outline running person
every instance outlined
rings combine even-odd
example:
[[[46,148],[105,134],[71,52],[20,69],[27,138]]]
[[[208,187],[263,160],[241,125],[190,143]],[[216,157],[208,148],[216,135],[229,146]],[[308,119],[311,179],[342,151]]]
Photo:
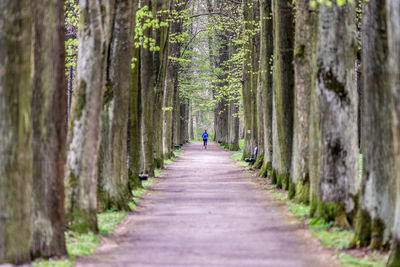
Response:
[[[204,142],[204,146],[206,150],[207,148],[208,134],[206,129],[204,133],[202,133],[202,137]]]

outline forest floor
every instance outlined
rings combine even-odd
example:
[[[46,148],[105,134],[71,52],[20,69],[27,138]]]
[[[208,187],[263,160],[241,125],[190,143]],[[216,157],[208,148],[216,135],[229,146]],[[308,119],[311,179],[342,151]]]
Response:
[[[201,143],[192,143],[185,146],[178,160],[167,166],[155,183],[148,189],[149,193],[142,198],[135,212],[129,216],[118,226],[113,235],[103,239],[100,246],[91,257],[80,257],[76,259],[76,266],[281,266],[339,266],[333,251],[323,247],[313,238],[305,225],[288,213],[284,203],[274,198],[271,193],[263,189],[254,177],[235,164],[230,152],[224,150],[211,142],[205,151]]]

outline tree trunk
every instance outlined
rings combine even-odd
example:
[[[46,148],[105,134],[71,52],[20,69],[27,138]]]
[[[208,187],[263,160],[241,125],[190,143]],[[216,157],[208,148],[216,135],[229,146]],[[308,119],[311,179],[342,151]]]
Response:
[[[178,73],[177,71],[179,68],[178,62],[173,61],[169,61],[169,65],[167,69],[166,78],[166,83],[164,97],[164,108],[163,117],[164,121],[163,128],[164,157],[169,159],[172,155],[174,142],[173,141],[173,119],[175,112],[173,109],[174,103],[175,83],[177,83],[177,77]],[[174,57],[180,53],[180,46],[176,43],[171,43],[170,46],[170,51],[171,57]],[[174,22],[171,27],[171,33],[174,33]]]
[[[315,86],[312,90],[311,96],[310,137],[310,169],[311,191],[311,216],[329,221],[335,221],[335,225],[348,227],[349,223],[346,215],[353,212],[355,204],[353,198],[358,193],[358,159],[357,112],[358,99],[354,63],[356,59],[355,20],[355,5],[348,3],[340,8],[336,3],[331,8],[320,4],[319,13],[319,23],[318,28],[319,40],[317,48],[317,65]]]
[[[30,226],[32,186],[32,148],[31,99],[32,95],[31,78],[32,73],[31,66],[31,42],[32,14],[30,1],[3,0],[0,5],[0,110],[0,208],[1,212],[0,221],[0,263],[8,263],[21,264],[30,261]]]
[[[258,146],[258,155],[257,160],[254,164],[254,167],[259,168],[261,167],[263,158],[263,147],[260,152],[260,144],[258,138],[260,134],[258,128],[259,115],[258,111],[259,111],[258,105],[260,101],[259,102],[258,95],[258,88],[259,66],[259,62],[260,52],[259,48],[260,44],[260,35],[255,26],[251,28],[254,32],[252,38],[253,38],[252,45],[252,51],[251,60],[252,58],[251,83],[251,116],[252,124],[251,128],[252,136],[252,144],[251,157],[254,158],[255,156],[254,149]],[[257,23],[261,20],[259,19],[260,13],[259,1],[254,1],[252,11],[253,12],[252,21],[253,23]],[[262,141],[261,143],[262,147],[263,145]]]
[[[397,189],[397,197],[395,207],[395,220],[393,230],[393,238],[389,260],[387,266],[394,267],[400,265],[400,198],[399,194],[400,190],[400,48],[400,2],[396,0],[386,0],[387,27],[388,31],[389,63],[390,78],[391,86],[392,99],[393,129],[394,138],[395,158],[395,169]]]
[[[261,168],[263,164],[264,154],[264,131],[263,122],[264,122],[263,115],[264,117],[263,108],[263,104],[265,100],[264,100],[262,95],[263,91],[263,89],[261,86],[261,73],[262,72],[258,71],[258,80],[256,85],[257,91],[256,101],[257,109],[257,140],[258,154],[256,162],[253,165],[254,168]],[[261,70],[261,65],[260,68]]]
[[[315,65],[315,55],[317,38],[318,22],[317,12],[311,9],[308,0],[298,0],[296,3],[296,22],[295,45],[294,59],[295,65],[295,86],[294,109],[294,128],[292,154],[291,179],[289,198],[294,198],[301,203],[309,203],[309,189],[310,185],[309,172],[309,116],[310,110],[311,90],[313,82],[313,68]]]
[[[67,111],[67,86],[65,74],[64,40],[65,36],[64,25],[64,6],[62,1],[46,0],[35,0],[33,5],[34,9],[34,26],[33,41],[34,65],[32,111],[33,139],[33,184],[31,228],[31,256],[35,258],[42,257],[63,256],[67,254],[65,241],[64,184],[63,180],[65,161],[66,131],[65,127]]]
[[[98,1],[80,0],[80,6],[81,14],[78,40],[79,44],[78,51],[77,87],[73,95],[70,121],[69,126],[67,152],[67,159],[65,180],[66,186],[66,209],[69,228],[79,232],[85,232],[89,231],[98,232],[96,215],[97,205],[97,185],[98,169],[97,164],[101,127],[101,114],[103,99],[103,91],[105,80],[105,57],[103,53],[106,44],[104,40],[101,15],[103,6]]]
[[[190,134],[189,133],[189,138],[190,140],[194,140],[194,125],[193,121],[194,117],[193,112],[193,104],[190,104],[190,116],[189,114],[190,119],[190,123],[189,127],[190,127],[189,132]]]
[[[142,45],[140,49],[140,74],[142,105],[143,114],[142,112],[143,138],[144,162],[144,173],[154,176],[154,124],[153,126],[154,118],[154,97],[155,75],[155,69],[153,57],[154,56],[152,51],[150,51],[150,47],[145,47]],[[149,27],[143,31],[143,35],[148,38],[152,38],[152,28]],[[141,0],[142,7],[147,6],[152,10],[152,0]]]
[[[275,115],[273,126],[273,145],[274,149],[273,158],[273,170],[274,168],[273,180],[276,181],[278,188],[288,189],[292,150],[293,126],[294,100],[294,79],[293,56],[294,34],[294,25],[293,6],[291,0],[275,0],[274,5],[275,35],[274,76],[273,109],[274,107],[273,115]]]
[[[389,74],[386,17],[386,7],[385,0],[372,0],[364,4],[362,39],[363,48],[362,53],[363,92],[362,111],[363,116],[362,125],[363,167],[363,172],[359,203],[355,225],[355,237],[353,241],[354,245],[364,247],[369,245],[371,249],[380,249],[383,243],[388,240],[393,225],[394,215],[392,208],[396,200],[395,175],[392,126],[390,78]]]
[[[242,92],[243,113],[244,123],[244,142],[243,159],[251,157],[252,151],[252,138],[253,134],[252,119],[252,94],[251,90],[252,84],[252,58],[253,40],[252,35],[250,32],[252,28],[251,26],[251,22],[253,19],[253,8],[249,4],[253,2],[250,0],[243,0],[242,4],[243,12],[243,19],[245,23],[243,31],[244,32],[243,37],[244,45],[243,43],[244,57],[243,65]]]
[[[272,111],[273,107],[272,103],[273,95],[273,89],[272,85],[273,81],[271,66],[271,60],[273,56],[273,20],[271,15],[272,11],[272,1],[270,0],[260,1],[260,16],[261,20],[260,41],[260,75],[259,86],[262,91],[261,96],[263,100],[259,111],[263,113],[263,119],[262,123],[263,127],[264,150],[263,163],[260,173],[261,177],[271,176],[272,166]]]
[[[142,184],[139,178],[140,166],[140,160],[142,155],[141,150],[141,106],[140,79],[139,74],[140,70],[140,48],[135,48],[133,52],[133,58],[137,61],[135,61],[133,69],[131,71],[131,79],[132,85],[130,97],[129,117],[128,140],[128,171],[129,187],[131,190],[138,187],[142,187]],[[134,1],[134,11],[136,14],[137,6],[137,1]]]
[[[169,34],[169,27],[162,27],[156,31],[157,36],[156,41],[156,45],[160,47],[160,51],[156,53],[155,58],[158,58],[158,65],[154,65],[158,70],[156,82],[155,102],[154,119],[154,134],[155,155],[154,153],[155,161],[155,168],[161,168],[164,166],[163,155],[163,107],[164,95],[166,84],[166,76],[168,61],[168,57],[169,47],[168,42]],[[168,0],[157,0],[157,11],[162,11],[161,16],[157,16],[161,23],[166,22],[167,16],[165,12],[168,7]]]
[[[128,176],[127,162],[128,150],[127,146],[130,96],[132,90],[131,73],[131,61],[133,54],[133,37],[129,21],[132,17],[133,5],[133,1],[116,0],[114,18],[114,22],[109,54],[107,70],[107,89],[110,93],[112,98],[109,103],[105,106],[103,117],[109,119],[103,120],[103,135],[102,146],[104,153],[101,153],[105,160],[100,164],[101,171],[99,178],[99,200],[102,204],[104,209],[129,210],[128,203],[132,195],[130,188]]]

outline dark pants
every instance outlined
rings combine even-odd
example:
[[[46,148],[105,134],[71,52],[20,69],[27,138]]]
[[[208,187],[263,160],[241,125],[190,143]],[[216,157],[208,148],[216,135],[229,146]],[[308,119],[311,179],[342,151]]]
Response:
[[[207,144],[207,139],[203,139],[204,143],[204,146],[208,145]]]

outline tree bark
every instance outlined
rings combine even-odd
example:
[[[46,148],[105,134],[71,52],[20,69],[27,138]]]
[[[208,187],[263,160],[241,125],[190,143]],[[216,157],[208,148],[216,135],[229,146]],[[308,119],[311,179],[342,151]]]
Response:
[[[65,179],[66,187],[66,208],[68,224],[69,228],[79,232],[85,232],[89,231],[98,232],[96,215],[97,205],[97,187],[98,169],[97,164],[101,127],[101,114],[103,99],[103,90],[105,83],[105,56],[103,53],[107,47],[103,34],[103,28],[101,15],[103,7],[99,1],[80,0],[80,7],[81,13],[78,42],[78,48],[77,87],[73,95],[70,121],[69,126],[67,146],[67,159]]]
[[[271,61],[274,49],[273,29],[272,6],[272,0],[264,0],[260,2],[260,17],[261,21],[260,40],[260,74],[259,85],[261,90],[262,104],[259,111],[263,113],[262,118],[264,151],[263,162],[260,172],[261,177],[271,176],[272,172],[272,153],[273,149],[272,144],[272,113],[273,107],[272,103],[273,95],[273,86],[272,88],[273,80],[271,66]]]
[[[397,191],[397,197],[395,205],[395,220],[393,230],[393,237],[389,260],[387,266],[394,267],[400,265],[400,198],[399,194],[400,190],[400,48],[400,2],[395,0],[386,0],[387,28],[388,35],[389,61],[390,84],[391,88],[392,98],[393,130],[394,138],[395,160],[395,168]]]
[[[260,102],[258,98],[258,91],[259,65],[260,49],[259,51],[260,43],[260,35],[256,28],[253,25],[252,29],[253,31],[252,52],[251,59],[252,57],[251,82],[251,116],[252,124],[251,128],[252,134],[252,146],[251,157],[254,158],[256,153],[254,153],[255,147],[258,147],[258,154],[257,159],[253,166],[257,168],[261,168],[263,157],[263,149],[259,146],[263,146],[263,142],[258,140],[259,135],[264,135],[258,130],[259,112],[259,107],[258,105]],[[253,23],[258,23],[260,20],[260,10],[259,1],[253,1],[253,4],[252,13],[253,11],[252,20]]]
[[[381,249],[383,242],[388,241],[394,221],[394,213],[392,208],[396,199],[395,177],[391,106],[391,95],[389,69],[386,18],[386,7],[385,0],[372,0],[364,4],[363,20],[362,25],[362,55],[363,91],[362,112],[363,116],[362,125],[363,171],[359,201],[359,205],[355,225],[355,236],[353,241],[354,245],[363,247],[368,246],[373,249]]]
[[[31,43],[32,13],[30,1],[3,0],[0,5],[0,145],[0,208],[1,212],[0,219],[0,263],[8,263],[21,264],[30,261],[30,228],[32,185],[32,135],[31,112],[32,87],[31,74]]]
[[[318,16],[316,11],[311,8],[308,0],[298,0],[296,3],[296,22],[295,45],[294,59],[295,67],[295,86],[294,109],[294,120],[291,175],[291,182],[289,190],[290,192],[289,197],[294,198],[301,203],[309,203],[309,189],[310,185],[309,172],[309,123],[311,92],[312,85],[315,80],[313,80],[313,69],[315,65],[315,56],[317,37],[317,30]]]
[[[288,189],[290,173],[292,150],[293,128],[294,98],[294,78],[293,57],[294,35],[294,25],[293,6],[291,0],[274,0],[274,18],[275,36],[274,69],[273,116],[273,145],[274,149],[273,158],[273,168],[274,170],[272,179],[277,183],[278,188]]]
[[[155,58],[158,58],[159,65],[154,65],[158,70],[156,82],[155,102],[154,119],[154,123],[155,137],[154,135],[155,153],[154,155],[155,159],[155,168],[161,168],[164,166],[163,139],[163,109],[164,95],[166,83],[166,72],[167,72],[169,45],[168,46],[169,31],[169,27],[162,27],[156,31],[157,36],[156,41],[156,45],[160,47],[160,51],[156,53]],[[157,10],[162,12],[158,19],[162,22],[166,23],[167,17],[165,11],[168,10],[168,0],[157,0]]]
[[[154,94],[155,78],[154,53],[150,51],[150,47],[144,47],[143,44],[140,48],[140,75],[142,106],[142,111],[143,142],[144,162],[144,173],[154,176],[154,128],[153,121],[154,123]],[[148,10],[152,10],[152,0],[141,0],[141,7],[148,6]],[[149,27],[143,31],[144,36],[152,39],[152,28]]]
[[[140,166],[140,161],[142,156],[141,149],[141,107],[140,80],[139,76],[140,68],[140,48],[135,48],[133,52],[133,58],[136,59],[135,65],[131,72],[131,79],[132,85],[130,97],[129,116],[129,126],[128,133],[129,137],[128,142],[128,149],[129,153],[128,158],[128,172],[129,186],[131,190],[138,187],[142,187],[142,184],[139,178]],[[134,5],[136,5],[134,9],[136,13],[137,3],[135,0]]]
[[[245,23],[243,27],[243,41],[244,59],[243,63],[242,94],[243,111],[244,125],[244,142],[243,159],[251,157],[253,147],[252,146],[252,138],[253,134],[252,119],[253,118],[252,111],[251,103],[252,99],[252,90],[251,92],[252,84],[252,58],[253,40],[252,35],[250,32],[252,28],[251,26],[251,22],[253,19],[253,9],[251,3],[253,2],[250,0],[243,0],[242,4],[243,14],[243,19]]]
[[[103,110],[103,125],[102,152],[100,157],[104,157],[104,160],[100,161],[99,186],[98,197],[103,209],[130,210],[128,203],[132,195],[128,175],[127,162],[128,151],[127,142],[128,136],[130,93],[132,92],[131,71],[131,60],[133,56],[133,36],[131,26],[129,22],[133,15],[133,0],[116,0],[112,34],[108,56],[107,67],[107,89],[112,97]]]
[[[356,59],[355,18],[355,5],[348,3],[340,8],[336,3],[331,8],[320,4],[318,29],[319,39],[317,49],[315,88],[312,89],[311,97],[310,138],[310,169],[311,191],[311,216],[329,221],[335,221],[335,225],[349,227],[349,223],[346,215],[354,211],[355,204],[353,198],[358,193],[358,156],[357,113],[358,99],[354,63]]]
[[[65,127],[67,111],[67,87],[65,72],[64,40],[65,36],[64,25],[64,6],[62,1],[48,0],[35,0],[33,5],[34,17],[33,48],[34,62],[32,112],[33,138],[33,184],[31,228],[31,258],[59,256],[67,255],[65,239],[64,184],[63,180],[65,161],[66,131]]]

